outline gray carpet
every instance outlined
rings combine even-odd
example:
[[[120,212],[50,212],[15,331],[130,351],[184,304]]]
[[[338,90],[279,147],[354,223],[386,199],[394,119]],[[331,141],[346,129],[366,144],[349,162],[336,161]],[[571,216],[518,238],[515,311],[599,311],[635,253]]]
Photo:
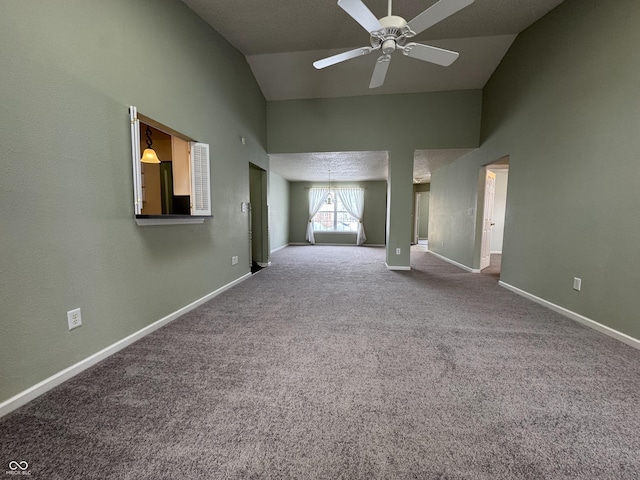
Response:
[[[0,461],[27,460],[32,478],[45,479],[492,479],[640,479],[640,352],[498,287],[495,276],[469,274],[421,250],[412,251],[412,272],[392,272],[385,269],[383,248],[306,246],[289,247],[273,254],[272,265],[206,304],[0,420]]]

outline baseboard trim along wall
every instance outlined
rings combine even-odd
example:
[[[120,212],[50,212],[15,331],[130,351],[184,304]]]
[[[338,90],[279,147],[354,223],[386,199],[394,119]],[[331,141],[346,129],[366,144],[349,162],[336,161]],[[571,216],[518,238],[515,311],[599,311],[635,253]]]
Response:
[[[78,374],[121,350],[133,343],[217,296],[232,287],[252,276],[250,272],[241,277],[151,324],[136,332],[120,340],[108,347],[55,374],[5,401],[0,404],[0,418],[6,415]]]
[[[428,252],[441,259],[445,261],[461,268],[469,272],[474,273],[480,273],[480,269],[474,269],[472,268],[452,260],[442,255],[429,250]]]
[[[289,244],[285,244],[281,246],[274,249],[269,252],[272,253],[273,253],[285,248],[288,246],[289,246]]]
[[[330,243],[316,242],[315,244],[311,244],[307,242],[305,243],[300,243],[294,242],[287,245],[296,246],[311,246],[315,245],[322,246],[358,246],[354,243]],[[372,244],[366,243],[360,246],[364,247],[385,247],[385,244]]]
[[[542,305],[567,317],[584,325],[594,329],[639,350],[640,348],[640,340],[599,323],[589,318],[572,311],[548,301],[527,292],[502,281],[499,281],[499,285],[517,294]]]
[[[408,266],[395,266],[391,265],[391,266],[386,263],[385,264],[387,269],[393,271],[410,271],[412,267]]]

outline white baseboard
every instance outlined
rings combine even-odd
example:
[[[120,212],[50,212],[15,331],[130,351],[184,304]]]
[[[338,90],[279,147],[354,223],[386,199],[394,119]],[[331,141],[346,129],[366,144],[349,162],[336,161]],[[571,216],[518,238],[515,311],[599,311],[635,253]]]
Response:
[[[268,262],[255,262],[259,265],[258,266],[265,268],[263,267],[267,267],[271,266],[271,262],[270,261]]]
[[[270,253],[273,253],[285,248],[290,244],[285,244],[270,251]]]
[[[313,245],[322,246],[357,246],[355,242],[353,243],[331,243],[321,242],[317,242]],[[312,245],[310,244],[309,244],[307,245]]]
[[[386,263],[385,264],[385,265],[388,270],[395,271],[410,271],[412,267],[408,266],[391,266]]]
[[[357,246],[356,244],[336,243],[326,243],[316,242],[315,244],[311,244],[307,242],[305,243],[299,243],[293,242],[287,245],[296,246],[310,246],[314,245],[323,246]],[[363,247],[386,247],[386,244],[372,244],[366,243],[360,246]]]
[[[0,418],[6,415],[78,374],[121,350],[149,334],[192,310],[252,276],[250,272],[241,277],[168,315],[161,319],[122,339],[100,351],[59,372],[8,399],[0,404]]]
[[[560,306],[499,280],[499,285],[517,294],[544,306],[565,316],[584,325],[594,329],[639,350],[640,348],[640,340],[618,331],[584,316]]]
[[[474,269],[462,264],[452,260],[442,255],[429,250],[429,254],[430,253],[439,258],[443,260],[467,271],[473,273],[480,273],[480,269]]]

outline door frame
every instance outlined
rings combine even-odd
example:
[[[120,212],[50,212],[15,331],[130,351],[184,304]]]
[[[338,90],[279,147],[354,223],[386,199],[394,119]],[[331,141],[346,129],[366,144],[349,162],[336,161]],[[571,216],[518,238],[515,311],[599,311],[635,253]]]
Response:
[[[509,155],[505,155],[497,160],[488,164],[481,166],[478,177],[476,205],[475,212],[473,208],[469,208],[469,215],[475,214],[475,233],[474,246],[473,267],[472,272],[477,273],[481,272],[480,262],[482,251],[482,234],[484,219],[484,208],[486,177],[487,170],[509,169]],[[502,263],[504,266],[505,260],[506,234],[503,238],[503,250]],[[507,195],[505,206],[507,211],[509,207],[509,196]],[[505,233],[506,231],[506,212],[505,214]]]
[[[268,190],[268,172],[265,170],[249,162],[249,180],[250,194],[249,235],[250,261],[251,263],[255,260],[260,267],[266,267],[270,265],[269,230],[269,216],[267,196]]]

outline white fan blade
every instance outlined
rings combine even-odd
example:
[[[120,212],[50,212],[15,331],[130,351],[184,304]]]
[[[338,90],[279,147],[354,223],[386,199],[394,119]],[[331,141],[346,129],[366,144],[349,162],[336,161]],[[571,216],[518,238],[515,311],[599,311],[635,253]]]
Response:
[[[418,34],[430,27],[468,6],[472,4],[475,0],[440,0],[415,18],[408,22],[408,26],[414,34]]]
[[[345,61],[360,56],[369,54],[375,48],[369,47],[363,47],[338,54],[333,56],[322,59],[314,62],[313,65],[316,69],[320,69]]]
[[[408,43],[403,49],[403,54],[413,58],[429,62],[443,66],[449,66],[458,58],[459,53],[452,51],[443,49],[436,47],[415,43]]]
[[[338,5],[364,28],[370,33],[375,31],[382,30],[383,28],[379,21],[361,0],[338,0]]]
[[[375,66],[369,87],[370,88],[376,88],[382,86],[384,82],[391,59],[391,55],[383,55],[378,58]]]

